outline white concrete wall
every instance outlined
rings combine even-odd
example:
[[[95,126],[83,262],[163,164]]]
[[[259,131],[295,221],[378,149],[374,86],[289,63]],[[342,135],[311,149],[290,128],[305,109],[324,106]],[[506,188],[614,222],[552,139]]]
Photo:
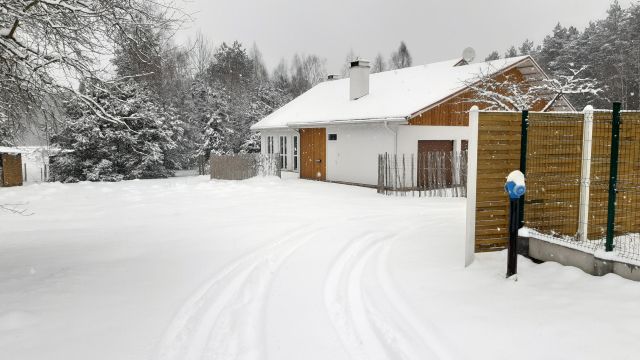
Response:
[[[300,155],[300,140],[298,132],[292,129],[279,129],[275,130],[265,130],[261,131],[261,154],[267,154],[267,136],[273,136],[274,153],[280,153],[279,136],[287,136],[287,165],[286,170],[294,171],[293,148],[293,140],[294,136],[298,136],[298,158]],[[295,172],[299,172],[299,167],[300,159],[299,157],[298,164],[298,168]]]
[[[478,140],[479,118],[479,110],[477,106],[473,106],[470,111],[469,116],[469,125],[468,129],[469,135],[467,183],[466,229],[466,233],[464,249],[464,265],[468,266],[474,261],[475,247],[475,232],[476,212],[477,168]]]
[[[337,141],[327,141],[326,150],[326,179],[330,181],[338,181],[372,185],[376,185],[378,180],[378,153],[394,153],[395,133],[396,127],[390,125],[391,131],[382,124],[363,124],[361,125],[349,125],[329,126],[326,131],[328,139],[329,134],[337,134]]]

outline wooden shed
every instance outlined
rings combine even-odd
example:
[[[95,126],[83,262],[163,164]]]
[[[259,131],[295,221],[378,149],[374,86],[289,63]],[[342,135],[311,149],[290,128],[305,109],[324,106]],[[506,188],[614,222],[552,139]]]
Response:
[[[18,149],[6,147],[0,147],[0,187],[23,186],[22,158],[21,151]]]

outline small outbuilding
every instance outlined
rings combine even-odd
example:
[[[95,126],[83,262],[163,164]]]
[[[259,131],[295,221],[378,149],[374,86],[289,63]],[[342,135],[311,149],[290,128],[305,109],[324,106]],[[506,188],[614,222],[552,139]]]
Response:
[[[9,147],[0,147],[0,187],[23,186],[22,157],[21,150]]]

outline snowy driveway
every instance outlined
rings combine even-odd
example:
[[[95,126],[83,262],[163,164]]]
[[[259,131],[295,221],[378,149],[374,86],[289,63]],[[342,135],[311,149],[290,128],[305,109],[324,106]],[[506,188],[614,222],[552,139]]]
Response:
[[[427,199],[383,197],[369,189],[296,180],[259,179],[241,182],[213,182],[201,177],[114,183],[46,184],[0,190],[0,203],[26,202],[32,216],[24,217],[0,212],[0,359],[337,359],[636,359],[640,353],[640,285],[611,275],[595,279],[576,269],[552,264],[535,265],[521,259],[519,282],[504,280],[505,253],[481,254],[470,268],[461,269],[464,203],[461,199]]]

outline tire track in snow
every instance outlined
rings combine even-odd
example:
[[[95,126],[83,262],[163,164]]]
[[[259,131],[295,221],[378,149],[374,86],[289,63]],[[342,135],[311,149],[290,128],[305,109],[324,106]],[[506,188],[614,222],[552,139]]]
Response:
[[[313,230],[306,228],[293,232],[281,239],[267,246],[242,257],[222,270],[219,274],[199,288],[185,303],[168,328],[160,347],[158,358],[164,360],[231,359],[260,359],[265,357],[264,330],[264,309],[269,287],[274,276],[281,264],[299,247],[308,240],[300,235]]]
[[[450,357],[436,337],[434,330],[428,331],[416,319],[392,286],[386,267],[388,252],[394,238],[390,236],[386,237],[378,235],[365,237],[348,245],[331,268],[325,284],[325,304],[332,322],[347,352],[352,359],[363,360],[388,359],[449,359]],[[368,286],[364,278],[365,272],[370,266],[374,266],[374,286]]]

